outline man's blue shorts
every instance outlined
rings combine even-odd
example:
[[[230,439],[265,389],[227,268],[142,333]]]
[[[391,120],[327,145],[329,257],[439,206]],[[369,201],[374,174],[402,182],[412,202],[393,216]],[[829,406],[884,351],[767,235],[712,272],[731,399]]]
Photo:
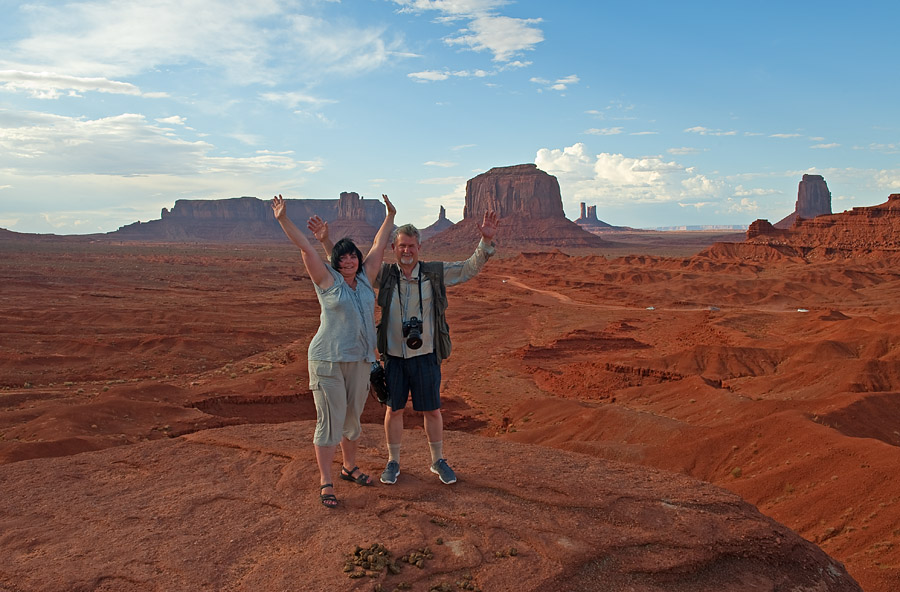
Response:
[[[441,369],[436,354],[432,353],[408,358],[386,356],[385,369],[387,387],[390,394],[389,406],[394,410],[404,409],[411,393],[414,411],[433,411],[441,408],[440,397]]]

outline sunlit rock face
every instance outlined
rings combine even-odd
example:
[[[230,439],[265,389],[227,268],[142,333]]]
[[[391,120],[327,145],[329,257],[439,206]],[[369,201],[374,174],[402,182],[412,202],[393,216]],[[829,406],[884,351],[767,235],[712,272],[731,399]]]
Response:
[[[831,194],[823,177],[819,175],[804,174],[798,186],[798,196],[794,212],[775,224],[774,228],[787,229],[793,225],[797,218],[810,219],[823,215],[832,214],[831,203]]]

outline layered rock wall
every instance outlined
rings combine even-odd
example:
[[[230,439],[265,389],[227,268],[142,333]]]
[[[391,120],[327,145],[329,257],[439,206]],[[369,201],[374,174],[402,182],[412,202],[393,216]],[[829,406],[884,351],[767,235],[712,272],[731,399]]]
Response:
[[[857,207],[843,213],[823,215],[810,219],[799,217],[789,229],[778,228],[764,220],[758,220],[751,224],[748,230],[746,242],[752,244],[793,247],[802,250],[818,249],[825,248],[834,253],[857,254],[861,252],[886,251],[900,251],[900,194],[892,194],[884,204],[868,207]]]
[[[590,248],[602,247],[608,243],[565,218],[559,184],[555,177],[539,169],[533,163],[505,167],[496,167],[467,181],[463,221],[430,239],[429,243],[435,247],[462,252],[473,248],[480,235],[477,225],[482,222],[484,213],[489,210],[496,212],[501,220],[495,241],[506,250],[556,249],[569,247]]]
[[[160,219],[147,222],[138,222],[122,227],[109,236],[119,239],[173,241],[201,241],[252,242],[284,239],[284,234],[273,215],[269,201],[251,197],[212,200],[178,199],[171,210],[163,207]],[[359,242],[369,242],[385,216],[385,207],[380,201],[363,199],[356,193],[343,192],[338,199],[285,199],[288,215],[301,229],[305,229],[307,219],[316,214],[330,223],[335,239],[350,235]]]
[[[512,166],[494,168],[469,180],[466,186],[466,202],[463,215],[464,220],[479,220],[485,211],[492,210],[498,213],[501,217],[520,216],[524,218],[539,219],[556,218],[565,219],[558,180],[553,176],[537,168],[536,164],[524,164]]]

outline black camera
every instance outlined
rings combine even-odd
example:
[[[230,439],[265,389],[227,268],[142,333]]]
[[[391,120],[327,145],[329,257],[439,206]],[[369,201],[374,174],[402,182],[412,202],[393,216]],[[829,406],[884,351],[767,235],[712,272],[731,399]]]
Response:
[[[412,318],[402,324],[402,334],[406,341],[407,346],[412,349],[419,349],[422,345],[422,338],[421,336],[423,328],[422,321],[415,317]]]
[[[386,373],[384,367],[377,361],[372,363],[370,374],[370,383],[371,387],[370,392],[376,399],[380,403],[384,405],[389,401],[389,392],[386,383]]]

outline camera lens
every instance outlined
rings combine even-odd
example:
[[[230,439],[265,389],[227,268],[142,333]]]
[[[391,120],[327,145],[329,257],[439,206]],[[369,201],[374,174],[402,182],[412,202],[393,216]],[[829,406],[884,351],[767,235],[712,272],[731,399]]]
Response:
[[[419,349],[422,345],[421,333],[422,331],[422,321],[415,317],[413,317],[408,321],[404,322],[403,327],[403,336],[406,337],[406,343],[409,348],[414,349]]]

